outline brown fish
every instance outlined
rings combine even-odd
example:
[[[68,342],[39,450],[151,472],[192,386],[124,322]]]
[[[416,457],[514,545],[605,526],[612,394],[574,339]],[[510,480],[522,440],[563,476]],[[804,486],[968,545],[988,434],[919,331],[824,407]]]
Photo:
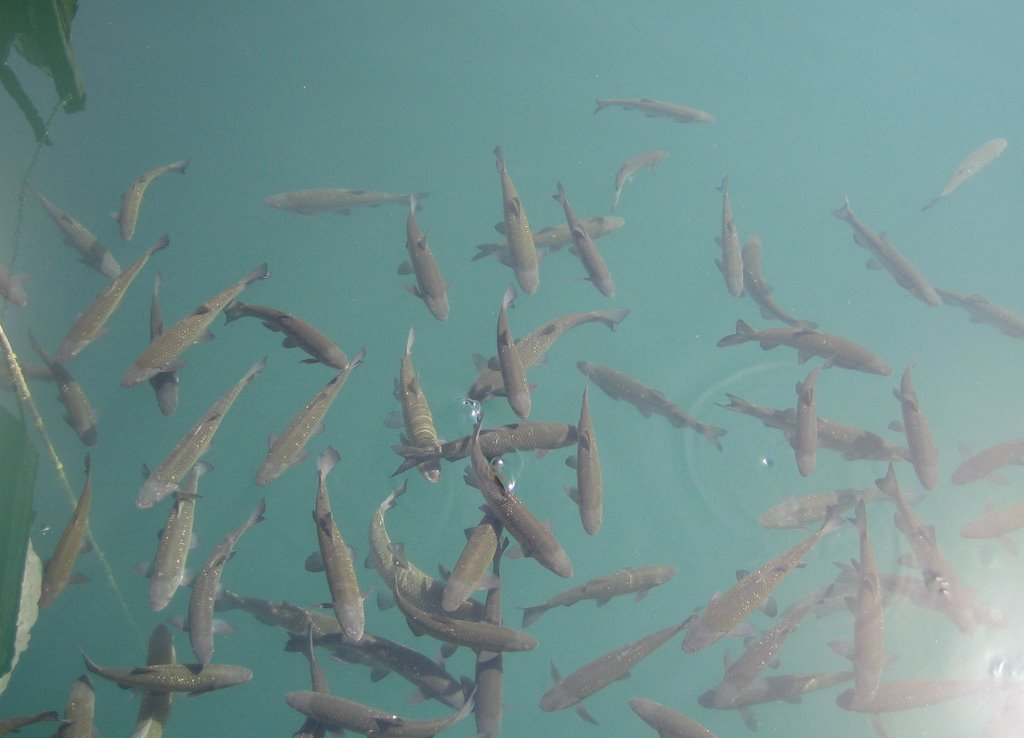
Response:
[[[198,479],[212,467],[201,461],[194,465],[183,489],[175,493],[175,502],[162,531],[150,574],[149,601],[152,610],[159,611],[165,608],[183,581],[189,552],[192,547]]]
[[[759,518],[759,525],[764,528],[779,529],[803,528],[813,525],[820,525],[824,520],[828,509],[833,507],[838,514],[852,509],[860,498],[870,502],[883,496],[880,491],[875,487],[860,489],[844,489],[815,493],[798,498],[789,497],[761,514]]]
[[[406,247],[409,253],[410,261],[401,263],[398,270],[400,274],[412,273],[416,276],[417,285],[403,285],[411,294],[423,300],[433,316],[440,321],[446,320],[449,313],[449,305],[447,295],[448,284],[442,277],[434,255],[416,221],[415,212],[419,208],[414,194],[410,199],[410,211],[407,217],[407,240]]]
[[[625,183],[632,180],[633,175],[642,168],[650,166],[653,172],[657,163],[668,157],[670,152],[658,150],[638,155],[625,161],[618,170],[615,177],[615,191],[611,210],[614,212],[618,205],[622,189]]]
[[[525,366],[515,346],[507,316],[507,310],[516,297],[514,289],[510,284],[505,291],[499,312],[496,331],[497,339],[497,354],[506,396],[510,406],[517,416],[524,419],[528,417],[531,407],[530,390],[526,379]]]
[[[37,191],[33,190],[37,198],[64,235],[64,243],[79,253],[79,261],[112,280],[122,271],[116,260],[96,237],[80,223],[56,206]]]
[[[722,260],[716,260],[716,264],[724,276],[728,292],[735,297],[741,296],[744,286],[744,274],[740,244],[728,195],[728,174],[717,189],[722,193],[722,206],[721,229],[720,235],[714,239],[722,251]]]
[[[558,225],[546,227],[533,233],[534,240],[539,260],[548,251],[557,251],[564,246],[573,242],[572,236],[567,224],[562,223]],[[581,221],[581,225],[591,238],[596,239],[620,229],[626,223],[623,218],[616,216],[597,216]],[[513,264],[510,245],[506,242],[502,244],[482,244],[477,246],[478,253],[473,256],[471,260],[478,260],[492,255],[505,266],[512,268]],[[499,233],[505,234],[505,227],[503,221],[494,226]]]
[[[578,714],[587,722],[597,724],[593,717],[578,703],[612,683],[627,676],[635,665],[648,656],[683,629],[685,623],[679,623],[624,645],[590,662],[564,678],[560,676],[556,668],[552,664],[552,676],[557,682],[541,697],[540,708],[546,711],[561,710],[575,705]]]
[[[1024,464],[1024,438],[1005,441],[983,450],[971,456],[961,463],[954,471],[951,478],[952,483],[956,485],[963,485],[990,476],[1006,465],[1019,465]]]
[[[785,345],[798,350],[798,363],[804,363],[813,356],[823,357],[833,365],[873,374],[888,375],[892,372],[889,366],[866,348],[850,340],[838,335],[819,331],[791,327],[779,328],[754,329],[743,320],[737,320],[735,333],[720,339],[717,344],[721,348],[752,341],[758,342],[763,350],[769,350],[781,345]]]
[[[1017,547],[1006,535],[1024,527],[1024,503],[1019,503],[1004,508],[990,508],[980,517],[965,523],[960,530],[960,535],[965,538],[976,539],[997,539],[1010,554],[1016,555]]]
[[[417,203],[427,197],[430,193],[398,194],[357,189],[327,188],[295,191],[282,193],[270,196],[264,199],[264,203],[270,207],[291,211],[299,214],[308,215],[324,212],[330,212],[348,215],[355,207],[375,207],[387,203],[404,204],[409,203],[411,197],[415,197]]]
[[[23,307],[27,305],[27,295],[22,284],[26,279],[24,275],[14,275],[9,272],[6,267],[0,264],[0,297],[2,297],[12,304]]]
[[[82,547],[88,528],[88,520],[92,501],[91,467],[90,454],[85,455],[85,480],[83,489],[70,520],[61,535],[53,554],[47,563],[43,574],[39,604],[40,608],[50,607],[71,579],[76,558]]]
[[[475,678],[476,691],[475,718],[478,738],[496,738],[500,735],[504,700],[503,671],[503,656],[501,652],[491,653],[479,652],[476,659]],[[501,604],[500,560],[509,540],[505,538],[495,551],[492,567],[492,573],[497,582],[495,586],[488,590],[484,607],[483,621],[496,625],[502,625]]]
[[[648,117],[665,117],[680,123],[699,122],[715,122],[715,117],[701,110],[649,98],[642,98],[638,99],[597,99],[594,114],[607,107],[614,106],[642,112]]]
[[[614,400],[623,399],[636,407],[640,413],[646,417],[656,413],[666,418],[676,427],[690,427],[699,433],[718,450],[722,450],[719,438],[727,432],[726,430],[700,421],[668,400],[661,392],[619,371],[606,366],[580,361],[576,366]]]
[[[236,299],[231,302],[224,308],[225,322],[229,323],[239,318],[248,316],[258,318],[264,326],[272,331],[283,333],[285,337],[281,344],[286,348],[298,347],[311,356],[299,362],[306,364],[321,363],[342,371],[348,367],[349,361],[343,350],[333,341],[307,322],[287,312],[276,308],[244,303]]]
[[[468,699],[462,709],[450,717],[431,720],[415,720],[401,717],[389,712],[384,712],[337,696],[321,694],[313,691],[288,692],[284,699],[292,708],[340,732],[346,730],[363,735],[396,738],[429,738],[468,716],[473,708],[473,698]]]
[[[834,216],[848,223],[853,230],[855,243],[871,252],[875,261],[868,261],[868,268],[885,268],[897,283],[915,297],[931,307],[940,306],[941,300],[933,287],[905,256],[892,246],[884,234],[877,234],[870,229],[854,215],[846,198],[844,205],[833,211]]]
[[[818,366],[809,373],[807,377],[796,385],[797,401],[795,416],[795,431],[790,441],[794,450],[799,472],[803,476],[808,476],[814,471],[818,438],[818,428],[816,411],[815,392],[816,381],[823,366]]]
[[[121,209],[116,219],[119,224],[121,238],[126,241],[131,240],[134,234],[143,198],[150,184],[158,177],[168,172],[176,172],[184,174],[191,159],[187,158],[181,161],[152,169],[136,179],[122,196],[122,202]]]
[[[456,563],[447,577],[442,602],[443,609],[447,612],[453,612],[463,603],[480,587],[490,588],[496,585],[494,578],[486,579],[487,571],[491,566],[497,551],[501,526],[488,511],[477,526],[465,530],[467,542]]]
[[[97,735],[94,724],[95,710],[95,696],[93,687],[88,675],[83,674],[73,682],[65,709],[63,721],[56,735],[60,738],[92,738]]]
[[[96,416],[82,386],[66,368],[47,354],[38,343],[30,329],[28,338],[34,349],[51,373],[57,386],[59,402],[64,405],[66,412],[63,419],[75,432],[83,444],[91,448],[97,441]]]
[[[881,683],[872,700],[858,700],[854,689],[850,689],[840,694],[836,699],[836,704],[844,709],[859,712],[874,713],[889,712],[916,709],[952,699],[978,694],[994,693],[1002,687],[993,684],[991,680],[914,679]]]
[[[847,598],[846,602],[854,617],[853,649],[851,655],[854,673],[856,701],[860,703],[872,702],[877,693],[885,660],[884,649],[884,626],[882,593],[876,561],[868,535],[864,501],[859,500],[856,507],[854,523],[858,532],[860,544],[860,559],[855,565],[858,576],[858,588],[856,598]]]
[[[437,482],[440,476],[439,460],[441,447],[435,427],[428,401],[413,364],[411,352],[415,337],[414,330],[410,326],[405,353],[401,360],[399,377],[396,381],[394,393],[400,404],[405,434],[402,438],[403,445],[412,446],[422,450],[430,458],[418,466],[426,481]]]
[[[945,304],[961,307],[971,315],[970,321],[974,323],[987,323],[994,326],[1005,334],[1015,338],[1024,338],[1024,316],[1012,311],[1005,307],[993,303],[985,297],[979,295],[956,292],[937,288],[937,293]]]
[[[87,670],[126,688],[137,688],[149,692],[185,692],[191,695],[196,695],[248,682],[252,677],[252,672],[245,667],[222,664],[169,664],[151,665],[126,669],[111,669],[100,666],[83,654]]]
[[[21,728],[34,723],[48,721],[57,721],[61,719],[56,711],[46,711],[31,715],[26,715],[0,720],[0,736],[4,736],[17,731]]]
[[[588,397],[589,385],[584,390],[580,418],[577,428],[577,453],[573,461],[577,475],[577,486],[567,488],[568,494],[578,506],[582,524],[586,532],[590,535],[596,534],[600,528],[603,515],[603,487],[600,462],[597,443],[592,421]]]
[[[536,247],[528,220],[517,190],[506,169],[503,151],[500,145],[495,148],[497,168],[500,175],[503,199],[505,232],[508,240],[514,270],[520,286],[527,294],[535,293],[539,285],[539,273]]]
[[[137,720],[131,738],[162,738],[169,718],[174,696],[174,692],[154,692],[144,691],[141,696]],[[151,633],[148,646],[147,665],[176,664],[176,654],[171,635],[167,627],[161,624],[155,627]]]
[[[913,364],[909,364],[902,375],[900,389],[893,389],[893,394],[900,403],[904,430],[906,435],[909,449],[909,459],[922,486],[928,490],[933,490],[937,484],[938,476],[938,451],[934,444],[928,423],[920,408],[918,397],[913,387],[911,373]]]
[[[832,514],[817,532],[756,570],[747,574],[727,591],[711,600],[699,615],[694,615],[687,624],[688,630],[682,646],[684,651],[691,653],[702,650],[731,632],[746,619],[749,614],[770,596],[788,574],[802,563],[803,559],[821,537],[843,525],[843,519]]]
[[[642,600],[651,589],[673,579],[679,570],[672,566],[652,566],[627,568],[586,582],[556,596],[539,605],[523,608],[523,627],[525,628],[550,609],[561,606],[568,607],[587,599],[595,600],[599,608],[615,597],[636,592],[636,600]]]
[[[553,197],[563,208],[574,244],[569,251],[579,258],[587,274],[587,279],[606,297],[614,297],[614,287],[610,273],[592,238],[588,235],[568,202],[564,187],[558,181],[557,186],[557,192]]]
[[[651,700],[640,698],[629,699],[630,706],[639,717],[658,732],[660,738],[716,738],[715,734],[688,716],[666,707]]]
[[[104,332],[106,324],[120,305],[129,287],[153,254],[169,246],[169,238],[165,235],[159,239],[125,270],[115,277],[107,287],[99,293],[85,310],[77,317],[56,353],[56,360],[62,363],[75,356]]]
[[[178,388],[179,382],[176,371],[169,371],[159,373],[149,378],[149,382],[155,393],[159,407],[163,415],[168,416],[173,414],[177,406],[179,394]],[[162,284],[162,279],[159,271],[155,278],[151,301],[150,320],[150,338],[151,342],[161,335],[164,329],[162,313],[159,303],[158,297]]]
[[[1003,138],[995,138],[985,143],[966,157],[956,168],[954,172],[943,187],[942,191],[922,208],[922,212],[928,209],[949,195],[965,182],[1001,155],[1007,146],[1007,141]]]
[[[163,333],[139,355],[122,377],[120,386],[127,387],[133,386],[159,373],[181,368],[186,363],[179,360],[180,355],[193,344],[210,338],[209,327],[220,312],[252,282],[270,277],[267,264],[263,262],[240,281],[211,297]]]
[[[744,290],[754,301],[759,306],[761,316],[766,319],[776,319],[794,327],[813,330],[818,324],[812,321],[799,320],[780,307],[773,297],[774,290],[765,280],[762,269],[761,244],[760,238],[756,234],[748,237],[741,253],[744,278]]]

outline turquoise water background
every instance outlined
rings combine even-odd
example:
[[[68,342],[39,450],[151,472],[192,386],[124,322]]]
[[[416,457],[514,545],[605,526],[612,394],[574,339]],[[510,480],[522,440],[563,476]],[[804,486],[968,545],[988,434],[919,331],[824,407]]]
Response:
[[[1021,470],[1008,469],[1009,485],[950,486],[961,443],[977,450],[1021,435],[1020,343],[950,307],[928,308],[877,271],[832,212],[847,194],[858,217],[889,238],[938,287],[983,295],[1021,313],[1022,185],[1021,7],[1012,2],[599,2],[82,3],[71,39],[88,95],[85,112],[56,116],[37,160],[32,133],[10,100],[0,101],[0,257],[28,277],[29,307],[4,309],[3,326],[24,357],[29,326],[52,349],[104,282],[79,264],[31,193],[19,208],[26,181],[97,234],[124,267],[164,232],[172,239],[135,283],[105,337],[68,364],[102,414],[93,459],[93,532],[111,565],[124,609],[92,553],[78,561],[91,582],[68,590],[43,614],[0,705],[3,716],[63,707],[71,681],[82,672],[79,648],[104,666],[141,665],[150,628],[188,605],[182,590],[164,613],[152,613],[132,564],[151,558],[168,508],[135,509],[140,464],[155,465],[203,412],[262,355],[269,363],[227,416],[207,457],[216,469],[201,481],[194,566],[266,496],[266,522],[246,534],[224,574],[224,586],[242,594],[305,604],[326,599],[323,577],[302,570],[314,547],[315,461],[302,462],[264,490],[252,484],[267,442],[334,373],[308,365],[253,319],[214,327],[217,340],[188,350],[177,414],[162,417],[147,386],[121,389],[118,378],[146,344],[152,275],[163,274],[162,306],[168,325],[265,260],[273,278],[250,286],[241,299],[294,312],[330,335],[349,353],[368,351],[310,446],[313,458],[330,442],[343,456],[330,478],[333,508],[343,534],[364,558],[369,518],[392,487],[397,432],[383,426],[409,327],[416,326],[415,363],[442,436],[455,439],[472,427],[461,399],[475,376],[471,354],[492,355],[498,306],[512,273],[492,259],[470,262],[477,244],[495,240],[502,209],[492,150],[500,143],[534,230],[564,221],[552,195],[559,180],[580,216],[608,214],[616,169],[627,158],[658,148],[672,155],[625,186],[617,213],[627,224],[597,243],[616,281],[613,301],[600,296],[566,248],[542,261],[539,292],[522,296],[509,318],[517,336],[562,313],[626,306],[632,313],[615,333],[591,324],[563,336],[529,376],[535,387],[531,419],[576,423],[584,381],[577,360],[607,364],[631,374],[705,421],[728,429],[721,454],[693,432],[590,393],[605,479],[604,526],[587,537],[563,488],[575,480],[562,451],[514,459],[518,493],[551,526],[576,565],[573,581],[564,581],[529,560],[504,562],[505,623],[519,626],[520,611],[580,582],[628,566],[673,564],[680,575],[636,604],[630,598],[551,611],[530,628],[540,648],[506,656],[504,736],[650,735],[626,701],[645,696],[686,712],[723,736],[748,733],[736,713],[699,708],[696,697],[721,679],[723,653],[743,648],[732,638],[688,655],[675,639],[586,704],[601,726],[585,725],[571,710],[547,714],[537,707],[553,660],[565,674],[617,646],[677,622],[733,583],[736,569],[752,569],[801,540],[806,532],[761,530],[757,515],[787,495],[871,485],[886,465],[821,451],[813,476],[801,478],[782,434],[716,406],[730,392],[771,407],[793,407],[795,385],[816,362],[799,366],[791,349],[716,348],[738,318],[765,327],[752,300],[730,297],[714,264],[722,207],[716,187],[727,173],[739,235],[760,234],[766,276],[783,308],[870,347],[894,368],[889,378],[831,369],[818,381],[818,414],[904,441],[886,427],[900,412],[891,392],[908,362],[940,450],[941,483],[916,506],[975,598],[1017,618],[1006,628],[962,636],[943,616],[902,603],[887,611],[886,648],[898,657],[884,678],[989,678],[996,665],[1022,675],[1020,561],[994,542],[962,539],[958,528],[985,508],[1017,501]],[[216,641],[216,660],[254,669],[250,684],[176,702],[167,735],[290,736],[302,721],[282,695],[309,687],[306,662],[283,651],[282,633],[232,611],[236,632]],[[306,217],[267,208],[264,196],[319,186],[430,193],[418,218],[450,286],[451,317],[442,324],[402,289],[406,210],[399,205]],[[481,499],[461,482],[462,462],[445,465],[437,486],[409,474],[410,491],[388,517],[389,531],[423,570],[454,564]],[[869,736],[868,719],[834,706],[841,687],[756,709],[762,736]],[[334,693],[415,719],[447,714],[439,703],[405,704],[411,686],[396,676],[372,685],[365,669],[321,656]],[[978,736],[997,702],[971,698],[883,718],[892,735]],[[847,614],[807,620],[782,651],[780,673],[846,669],[827,642],[853,638]],[[833,580],[835,562],[858,556],[856,531],[846,526],[821,542],[776,593],[781,607]],[[186,176],[168,175],[149,188],[134,241],[122,243],[108,215],[136,175],[190,155]],[[683,125],[615,108],[593,115],[594,98],[651,97],[708,110],[716,123]],[[928,213],[919,211],[969,152],[996,135],[1010,141],[1004,156]],[[39,475],[37,549],[48,556],[70,509],[45,458]],[[62,422],[52,385],[32,387],[77,492],[84,448]],[[139,700],[97,679],[97,725],[103,736],[130,734]],[[881,569],[897,572],[906,545],[893,527],[888,502],[869,507],[869,527]],[[411,635],[396,610],[381,611],[367,601],[368,630],[435,654],[437,644]],[[13,56],[8,60],[44,114],[57,103],[46,76]],[[487,425],[516,421],[506,402],[486,405]],[[464,649],[448,662],[449,672],[472,675],[473,660]],[[905,491],[923,493],[906,463],[896,469]],[[386,587],[373,571],[358,570],[363,590]],[[178,659],[191,660],[187,636],[177,633]],[[474,736],[472,718],[447,734]],[[756,612],[750,621],[763,630],[773,621]]]

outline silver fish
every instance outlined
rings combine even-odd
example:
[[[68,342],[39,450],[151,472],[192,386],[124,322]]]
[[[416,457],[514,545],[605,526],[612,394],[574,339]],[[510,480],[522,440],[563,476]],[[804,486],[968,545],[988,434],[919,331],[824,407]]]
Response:
[[[728,292],[735,297],[741,296],[744,286],[744,274],[739,237],[737,233],[728,194],[728,174],[717,189],[722,193],[722,206],[721,229],[720,235],[714,239],[722,251],[722,260],[716,260],[716,264],[724,276]]]
[[[936,291],[945,304],[961,307],[971,315],[970,322],[975,323],[987,323],[994,326],[1006,335],[1016,338],[1024,338],[1024,316],[1012,311],[1004,306],[995,304],[983,296],[956,292],[937,288]]]
[[[610,273],[604,261],[593,240],[587,233],[568,202],[564,187],[558,181],[557,186],[557,192],[553,197],[563,208],[573,240],[573,245],[569,251],[579,258],[587,274],[587,279],[606,297],[614,297],[614,287]]]
[[[810,475],[815,467],[818,436],[818,430],[815,397],[815,391],[816,381],[823,366],[818,366],[809,373],[807,377],[796,385],[797,400],[795,432],[791,440],[800,474],[805,477]]]
[[[531,411],[530,391],[526,378],[526,368],[515,346],[508,320],[507,311],[512,304],[515,297],[515,290],[510,284],[505,291],[499,312],[496,331],[497,341],[497,354],[505,391],[509,404],[518,417],[526,419]]]
[[[1001,155],[1007,146],[1007,141],[1002,138],[996,138],[988,141],[974,151],[959,164],[938,195],[926,204],[921,211],[928,209],[947,196],[989,164]]]
[[[307,322],[291,314],[276,308],[243,303],[236,298],[223,309],[227,323],[242,317],[249,316],[259,319],[267,329],[285,334],[282,344],[285,348],[299,347],[312,358],[304,359],[299,363],[311,364],[319,362],[339,370],[345,370],[350,362],[343,350],[333,341]]]
[[[80,223],[56,206],[37,191],[33,190],[37,198],[64,235],[64,242],[78,253],[80,261],[99,273],[111,279],[117,277],[121,270],[116,260],[96,237]]]
[[[577,453],[574,460],[577,476],[577,487],[566,488],[571,498],[577,503],[584,530],[590,535],[596,534],[600,528],[603,515],[603,486],[599,453],[590,410],[588,393],[589,385],[584,390],[580,418],[577,428]]]
[[[184,579],[189,551],[192,543],[196,501],[198,497],[198,479],[212,467],[201,461],[194,465],[183,489],[175,493],[175,501],[162,532],[150,574],[149,601],[152,610],[159,611],[166,607]]]
[[[418,225],[415,215],[418,206],[415,195],[410,197],[410,211],[407,217],[407,241],[406,245],[410,258],[410,262],[404,262],[399,268],[399,274],[414,273],[417,281],[416,285],[403,285],[411,294],[423,300],[433,316],[440,321],[446,320],[449,313],[449,305],[447,295],[448,285],[442,277],[434,255]]]
[[[934,444],[929,425],[920,408],[918,397],[913,387],[911,373],[913,364],[909,364],[903,373],[899,389],[894,389],[893,394],[900,403],[903,423],[909,449],[909,459],[922,486],[928,490],[933,490],[938,482],[938,451]]]
[[[528,220],[517,190],[506,169],[503,151],[500,145],[495,148],[497,167],[500,175],[503,199],[505,232],[508,239],[514,270],[520,286],[527,294],[535,293],[539,285],[539,273],[536,247]]]
[[[305,215],[309,215],[324,212],[330,212],[348,215],[355,207],[375,207],[386,203],[407,204],[413,196],[418,202],[427,197],[430,193],[398,194],[357,189],[327,188],[286,192],[270,196],[264,199],[264,203],[273,208],[287,210]]]
[[[394,738],[429,738],[468,716],[473,708],[473,698],[468,699],[462,709],[450,717],[431,720],[416,720],[405,718],[336,696],[326,695],[311,691],[288,692],[284,699],[292,708],[339,731],[347,730],[364,735]]]
[[[697,122],[715,122],[715,117],[701,110],[663,101],[647,98],[638,99],[597,99],[595,113],[607,107],[614,106],[642,112],[648,117],[665,117],[680,123]]]
[[[179,395],[178,388],[179,382],[176,371],[160,372],[150,378],[149,382],[155,393],[160,411],[166,416],[172,415],[176,409]],[[159,271],[155,278],[151,301],[150,320],[150,338],[151,342],[161,335],[164,329],[162,313],[159,303],[158,297],[162,284],[162,279]]]
[[[618,170],[615,177],[615,191],[611,210],[614,212],[618,205],[622,189],[625,183],[632,180],[633,175],[639,170],[649,166],[654,171],[657,163],[668,157],[670,152],[658,150],[638,155],[625,161]]]
[[[158,177],[168,172],[177,172],[183,174],[191,160],[189,157],[184,160],[150,170],[136,179],[122,196],[122,203],[120,211],[116,219],[119,224],[121,238],[127,242],[132,239],[135,231],[143,198],[150,184]]]
[[[961,485],[976,481],[992,475],[1007,464],[1019,465],[1024,464],[1024,439],[1012,439],[987,448],[971,456],[961,463],[953,472],[951,480],[954,485]]]
[[[150,692],[184,692],[192,695],[196,695],[248,682],[252,677],[252,672],[245,667],[222,664],[164,664],[126,669],[111,669],[100,666],[83,654],[86,666],[89,671],[126,688],[137,688]]]
[[[658,732],[660,738],[716,738],[715,734],[688,716],[671,709],[648,699],[638,698],[629,699],[630,706],[639,717]]]
[[[174,692],[154,692],[144,691],[141,696],[137,720],[134,731],[129,738],[162,738],[169,718],[174,696]],[[155,627],[151,633],[148,646],[147,665],[151,666],[176,663],[176,654],[171,635],[167,627],[161,624]]]

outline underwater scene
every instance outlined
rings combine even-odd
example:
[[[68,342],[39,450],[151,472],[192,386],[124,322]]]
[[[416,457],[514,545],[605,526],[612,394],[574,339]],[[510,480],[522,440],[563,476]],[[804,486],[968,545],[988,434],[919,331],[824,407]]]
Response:
[[[0,736],[162,736],[698,736],[1018,738],[1024,734],[1024,383],[1024,207],[1021,5],[1003,0],[834,3],[668,0],[199,3],[9,0],[1,4],[0,209]]]

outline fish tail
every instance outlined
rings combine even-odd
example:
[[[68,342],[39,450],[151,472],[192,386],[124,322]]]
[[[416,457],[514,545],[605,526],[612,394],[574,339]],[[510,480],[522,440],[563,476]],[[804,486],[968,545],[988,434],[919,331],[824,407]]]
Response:
[[[411,326],[409,330],[407,338],[406,351],[406,355],[410,355],[414,342],[415,338],[414,327]]]
[[[849,200],[848,195],[844,195],[844,204],[839,208],[833,210],[833,215],[842,220],[846,220],[850,218],[852,214],[849,205]]]
[[[182,174],[185,174],[186,169],[191,161],[191,157],[187,157],[187,158],[181,161],[175,163],[169,166],[168,170],[178,172]]]
[[[548,609],[541,605],[523,608],[522,628],[526,628],[542,615]]]
[[[594,113],[595,114],[603,109],[609,105],[608,101],[597,99],[595,108]]]
[[[608,326],[610,330],[615,331],[618,326],[629,314],[630,310],[626,308],[605,311],[599,319],[601,322]]]
[[[270,273],[268,268],[268,264],[264,262],[251,271],[242,281],[246,286],[259,279],[265,279],[270,277]]]
[[[224,309],[225,323],[231,322],[239,318],[244,317],[246,305],[237,299],[231,301]]]
[[[560,180],[557,184],[557,190],[556,194],[551,197],[560,204],[565,205],[567,201],[566,192]]]
[[[721,185],[717,186],[716,190],[725,194],[727,193],[729,176],[726,174],[722,181]]]
[[[719,340],[717,344],[718,347],[723,347],[735,345],[751,340],[751,335],[755,332],[751,326],[739,318],[736,323],[736,332]]]
[[[725,429],[710,425],[704,425],[701,430],[701,434],[716,448],[720,451],[722,451],[722,447],[719,438],[728,432]]]
[[[921,209],[922,212],[928,210],[942,199],[941,196],[934,198],[924,205]]]

